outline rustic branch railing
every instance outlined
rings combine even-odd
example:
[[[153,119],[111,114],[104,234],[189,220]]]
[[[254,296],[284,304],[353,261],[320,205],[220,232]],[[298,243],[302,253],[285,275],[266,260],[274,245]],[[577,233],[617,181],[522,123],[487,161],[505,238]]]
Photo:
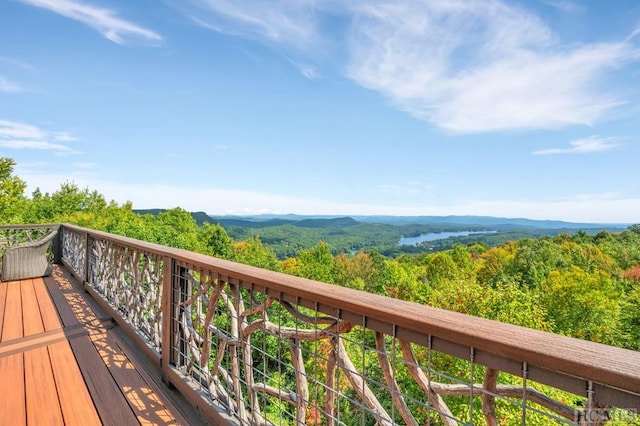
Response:
[[[0,257],[6,248],[12,246],[39,240],[60,227],[56,224],[43,224],[41,225],[22,225],[0,226]]]
[[[165,379],[186,395],[205,415],[242,424],[412,425],[427,424],[601,424],[611,419],[623,422],[639,421],[635,414],[640,406],[640,353],[514,326],[273,272],[189,252],[68,225],[62,225],[62,261],[96,298],[104,300],[117,320],[135,334],[156,359]]]

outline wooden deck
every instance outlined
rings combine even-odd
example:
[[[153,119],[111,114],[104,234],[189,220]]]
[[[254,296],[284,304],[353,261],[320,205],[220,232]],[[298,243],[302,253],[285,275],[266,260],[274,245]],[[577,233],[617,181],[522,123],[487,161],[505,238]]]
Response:
[[[202,420],[176,393],[165,386],[157,374],[145,366],[144,357],[127,344],[125,336],[111,319],[104,316],[64,273],[57,267],[52,277],[0,283],[0,425],[126,425],[143,425],[203,424]]]

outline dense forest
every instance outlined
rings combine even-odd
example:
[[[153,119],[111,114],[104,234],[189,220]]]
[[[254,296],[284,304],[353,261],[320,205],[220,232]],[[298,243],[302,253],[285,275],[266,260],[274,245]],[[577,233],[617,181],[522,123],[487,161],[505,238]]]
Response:
[[[601,231],[619,232],[627,226],[611,224],[596,224],[470,216],[450,216],[446,217],[428,216],[403,217],[385,216],[362,216],[346,217],[324,216],[272,215],[247,217],[227,216],[211,216],[203,212],[190,212],[198,226],[208,222],[221,225],[232,239],[237,241],[259,236],[261,241],[274,251],[279,260],[297,256],[298,251],[312,248],[322,241],[329,245],[334,256],[341,253],[353,254],[374,249],[386,257],[396,257],[403,254],[416,254],[447,250],[458,244],[484,243],[490,248],[515,240],[563,234],[595,234]],[[425,235],[433,237],[428,239],[419,238],[419,243],[400,244],[403,238],[412,238]],[[133,210],[137,213],[157,215],[167,210],[161,209]],[[433,238],[442,233],[461,234]]]
[[[129,203],[108,202],[99,192],[79,188],[73,183],[62,183],[57,191],[50,194],[36,190],[30,195],[25,194],[26,183],[12,172],[15,164],[11,158],[0,158],[0,224],[65,222],[193,251],[290,274],[502,321],[640,351],[640,225],[632,225],[620,232],[563,233],[553,236],[518,238],[493,247],[472,237],[466,244],[458,243],[444,251],[386,255],[374,246],[339,253],[319,236],[311,248],[294,248],[296,252],[282,259],[260,236],[247,234],[245,238],[234,237],[219,223],[198,223],[188,211],[176,208],[152,214],[137,214]],[[343,219],[337,226],[363,226]],[[278,227],[279,237],[285,242],[288,234]],[[384,228],[378,228],[378,236],[384,235]]]

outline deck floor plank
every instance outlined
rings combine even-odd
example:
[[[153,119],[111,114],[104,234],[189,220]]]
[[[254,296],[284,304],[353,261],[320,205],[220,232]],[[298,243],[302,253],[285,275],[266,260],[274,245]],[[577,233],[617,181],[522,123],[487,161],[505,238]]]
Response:
[[[20,287],[21,289],[21,298],[23,322],[23,337],[26,337],[39,334],[44,332],[44,328],[32,279],[27,280],[23,280]]]
[[[62,328],[62,324],[52,300],[46,287],[44,280],[41,278],[33,281],[34,288],[37,298],[41,316],[43,325],[45,331],[57,330]]]
[[[4,312],[5,322],[3,325],[2,334],[0,338],[0,342],[6,342],[15,339],[23,338],[22,306],[21,293],[21,287],[20,282],[15,281],[6,283],[7,291],[5,305],[5,314]]]
[[[108,332],[93,334],[91,338],[118,385],[123,389],[131,407],[141,424],[162,425],[173,425],[177,424],[174,417],[165,407],[163,403],[150,386],[142,377]]]
[[[0,398],[0,425],[22,425],[26,424],[25,390],[24,385],[24,355],[20,353],[0,358],[0,389],[11,389],[7,392],[3,392]]]
[[[90,332],[90,337],[96,349],[100,354],[109,371],[125,396],[131,408],[141,424],[167,425],[184,424],[185,420],[166,398],[161,397],[156,383],[145,375],[137,368],[123,348],[118,344],[119,340],[114,330],[103,330],[97,329]],[[80,323],[93,324],[97,322],[98,318],[94,310],[77,291],[73,291],[75,285],[66,277],[57,278],[56,288],[67,298],[69,309],[73,311],[76,318]]]
[[[138,423],[136,417],[130,408],[129,404],[88,335],[69,341],[76,359],[80,361],[78,366],[82,374],[89,392],[96,404],[96,409],[103,424],[120,426]],[[46,286],[54,302],[60,317],[66,327],[74,326],[83,323],[87,324],[93,319],[80,294],[72,288],[70,283],[59,284],[52,276],[45,279]]]
[[[0,425],[111,425],[120,426],[133,424],[164,425],[188,424],[161,383],[151,377],[141,365],[141,361],[122,339],[120,327],[112,328],[114,323],[101,317],[103,311],[99,307],[91,306],[76,283],[66,279],[65,274],[58,269],[56,276],[0,283],[0,390]]]
[[[57,390],[48,349],[45,347],[41,347],[24,353],[26,402],[27,420],[28,424],[33,425],[63,425],[64,423]]]
[[[44,278],[45,286],[47,289],[52,301],[55,306],[58,316],[64,327],[67,327],[79,325],[80,323],[69,303],[65,295],[56,280],[52,276]]]
[[[24,356],[21,352],[0,358],[0,389],[11,389],[10,393],[5,391],[0,399],[0,425],[17,425],[26,424],[26,405],[24,375]],[[23,337],[20,281],[6,282],[6,298],[4,306],[4,315],[5,319],[0,337],[0,343],[18,339]]]
[[[63,425],[62,414],[48,350],[44,345],[24,352],[24,374],[27,420],[28,424],[39,425]],[[39,306],[34,286],[34,280],[22,280],[21,287],[24,337],[41,334],[45,331]]]
[[[66,425],[84,425],[89,426],[101,424],[100,418],[97,412],[74,356],[69,343],[65,341],[50,345],[48,349],[50,356],[64,420]],[[74,392],[65,391],[73,388]]]
[[[136,417],[129,407],[126,399],[118,386],[115,382],[103,360],[96,350],[88,336],[84,336],[79,338],[73,339],[70,343],[76,357],[81,360],[79,366],[86,383],[88,389],[93,398],[97,402],[96,407],[103,424],[117,426],[137,424]]]
[[[0,339],[1,339],[3,327],[5,309],[5,305],[7,293],[7,290],[8,286],[4,285],[0,285]]]
[[[128,358],[134,365],[139,366],[143,365],[143,362],[140,357],[140,354],[133,350],[123,341],[124,337],[112,332],[110,336],[126,355]],[[166,395],[161,392],[157,392],[157,395],[170,413],[172,413],[176,424],[185,425],[190,423],[180,412],[180,411]],[[136,367],[137,370],[146,383],[153,384],[153,389],[158,389],[161,385],[162,380],[160,375],[154,376],[143,368]]]

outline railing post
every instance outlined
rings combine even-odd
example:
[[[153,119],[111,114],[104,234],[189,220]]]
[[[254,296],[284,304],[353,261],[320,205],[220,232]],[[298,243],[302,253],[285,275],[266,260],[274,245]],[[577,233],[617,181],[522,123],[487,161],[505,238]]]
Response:
[[[174,305],[171,313],[176,316],[172,322],[172,359],[176,366],[181,367],[187,363],[186,354],[187,356],[188,347],[184,332],[181,330],[180,323],[182,319],[182,315],[186,315],[184,303],[187,301],[191,294],[191,286],[187,274],[187,268],[182,266],[174,265],[175,278],[173,280],[173,301]]]
[[[169,375],[170,365],[172,362],[173,347],[175,339],[174,334],[173,325],[175,321],[174,299],[173,282],[173,258],[166,256],[163,257],[162,288],[162,318],[161,365],[161,373],[163,382],[169,386],[171,385]]]
[[[90,237],[88,232],[86,232],[85,235],[85,250],[84,267],[83,282],[83,286],[87,286],[89,279],[89,258],[91,250],[90,247]]]
[[[166,256],[163,260],[163,265],[162,292],[163,296],[162,307],[163,312],[162,323],[163,328],[162,335],[161,358],[162,379],[167,385],[171,385],[169,373],[172,364],[178,367],[184,365],[186,361],[185,357],[187,349],[187,343],[180,329],[180,322],[184,309],[181,305],[187,300],[190,294],[190,284],[187,275],[187,268],[178,265],[173,258]]]
[[[52,245],[53,261],[54,264],[60,264],[62,257],[62,239],[63,225],[58,225],[57,228],[58,233],[52,241]]]

